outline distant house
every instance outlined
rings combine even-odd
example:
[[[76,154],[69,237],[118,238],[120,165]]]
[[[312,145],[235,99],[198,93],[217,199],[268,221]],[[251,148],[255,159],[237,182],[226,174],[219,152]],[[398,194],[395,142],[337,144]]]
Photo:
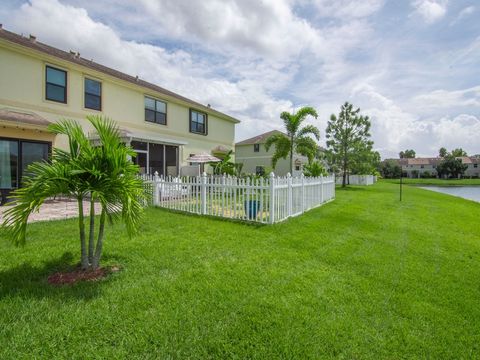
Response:
[[[440,157],[434,157],[430,158],[421,158],[387,159],[390,161],[396,161],[402,168],[403,175],[411,178],[417,178],[428,175],[432,177],[438,177],[437,168],[438,164],[444,159]],[[462,163],[468,165],[468,167],[464,174],[464,177],[480,177],[480,158],[476,157],[457,157],[461,159]]]
[[[443,159],[438,157],[434,158],[418,158],[400,159],[403,160],[401,164],[403,172],[407,174],[407,177],[413,178],[416,177],[421,177],[427,175],[434,177],[438,176],[437,175],[437,171],[436,169],[438,165]]]
[[[467,165],[468,166],[464,174],[464,177],[480,177],[480,157],[472,156],[474,157],[461,157],[462,163]]]
[[[269,170],[272,170],[272,157],[275,149],[273,145],[268,152],[265,147],[265,143],[268,138],[275,134],[282,134],[288,136],[284,133],[277,130],[273,130],[242,141],[235,144],[235,158],[237,163],[243,164],[242,173],[253,174],[262,174]],[[293,176],[300,176],[303,171],[304,165],[308,163],[307,157],[299,154],[294,154],[293,159],[294,164],[293,169]],[[273,170],[276,175],[285,176],[290,170],[290,160],[288,156],[286,159],[280,159]]]

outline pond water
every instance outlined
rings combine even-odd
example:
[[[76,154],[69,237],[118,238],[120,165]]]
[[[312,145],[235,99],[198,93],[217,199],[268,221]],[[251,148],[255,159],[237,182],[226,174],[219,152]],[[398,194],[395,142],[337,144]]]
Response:
[[[425,186],[420,188],[424,189],[434,191],[454,196],[461,197],[465,199],[472,200],[480,203],[480,186],[452,186],[448,187],[430,186]]]

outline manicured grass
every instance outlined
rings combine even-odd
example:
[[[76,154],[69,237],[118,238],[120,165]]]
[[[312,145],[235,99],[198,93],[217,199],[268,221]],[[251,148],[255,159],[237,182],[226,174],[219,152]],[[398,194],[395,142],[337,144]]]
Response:
[[[435,179],[437,178],[425,179],[403,178],[402,181],[404,184],[413,185],[426,186],[424,185],[445,186],[449,186],[476,185],[480,185],[480,178],[466,179]],[[386,182],[390,183],[399,184],[400,180],[398,179],[381,179],[380,182]]]
[[[69,287],[53,288],[46,283],[47,274],[79,261],[75,220],[33,224],[29,231],[30,242],[23,248],[15,248],[2,238],[0,242],[0,359],[61,358],[77,359],[90,358],[360,358],[435,358],[476,358],[480,352],[480,204],[413,187],[404,187],[404,202],[398,202],[398,186],[381,182],[369,187],[352,187],[346,190],[337,189],[337,200],[304,215],[274,226],[255,226],[150,209],[138,236],[128,241],[121,225],[109,229],[105,247],[105,264],[120,264],[123,270],[100,282],[79,284]]]

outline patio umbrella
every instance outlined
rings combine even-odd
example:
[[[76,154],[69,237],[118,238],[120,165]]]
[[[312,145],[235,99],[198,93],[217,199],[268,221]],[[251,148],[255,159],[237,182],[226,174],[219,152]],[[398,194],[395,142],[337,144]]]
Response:
[[[203,175],[204,169],[204,165],[205,163],[214,162],[220,162],[222,161],[218,158],[209,154],[205,153],[200,153],[202,154],[196,154],[187,158],[187,162],[188,161],[192,163],[199,163],[201,172]]]

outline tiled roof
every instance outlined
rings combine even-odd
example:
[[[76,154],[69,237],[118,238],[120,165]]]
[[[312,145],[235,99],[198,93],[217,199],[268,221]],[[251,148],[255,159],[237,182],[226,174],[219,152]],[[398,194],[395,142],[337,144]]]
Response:
[[[67,52],[37,41],[33,35],[28,38],[6,30],[0,27],[0,38],[7,41],[29,48],[54,57],[79,65],[102,73],[130,83],[143,87],[187,103],[196,108],[230,121],[236,123],[241,121],[230,116],[187,98],[154,84],[105,66],[90,60],[81,57],[79,53]]]
[[[456,158],[461,160],[463,164],[472,164],[473,162],[472,160],[476,158],[464,157],[458,157]]]
[[[265,143],[267,139],[268,138],[272,135],[277,134],[281,134],[285,136],[287,136],[286,134],[278,130],[274,130],[267,132],[245,140],[244,140],[235,144],[238,145],[259,144]]]
[[[407,160],[407,164],[410,165],[429,165],[430,163],[430,159],[428,158],[408,158]]]
[[[434,157],[432,158],[421,158],[387,159],[384,161],[394,161],[403,166],[410,165],[430,165],[435,166],[439,164],[444,158],[438,157]],[[480,159],[475,157],[457,157],[457,159],[461,159],[463,164],[476,164],[480,163]]]
[[[408,165],[435,165],[439,163],[439,162],[443,160],[443,158],[436,157],[434,158],[412,158],[406,159]]]

